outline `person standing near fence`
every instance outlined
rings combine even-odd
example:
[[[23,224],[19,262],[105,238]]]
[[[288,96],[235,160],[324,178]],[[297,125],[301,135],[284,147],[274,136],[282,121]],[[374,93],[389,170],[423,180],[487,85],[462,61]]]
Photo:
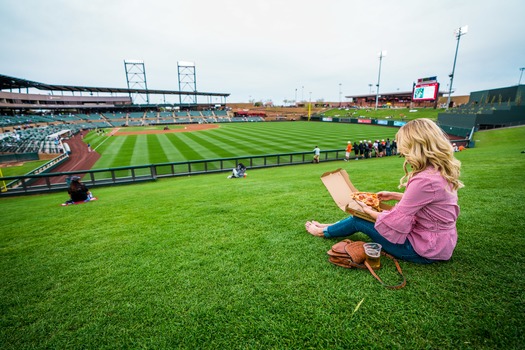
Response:
[[[345,152],[345,161],[348,161],[350,157],[350,155],[352,151],[352,145],[351,141],[348,141],[347,146]]]
[[[320,152],[321,152],[320,148],[316,145],[313,151],[314,151],[314,154],[313,163],[319,163],[320,161]]]

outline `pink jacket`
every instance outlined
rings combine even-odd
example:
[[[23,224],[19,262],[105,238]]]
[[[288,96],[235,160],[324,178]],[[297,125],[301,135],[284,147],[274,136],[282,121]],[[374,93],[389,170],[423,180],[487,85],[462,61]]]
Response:
[[[436,260],[446,260],[450,259],[457,242],[456,220],[459,214],[457,191],[451,191],[447,182],[432,166],[414,176],[408,183],[402,198],[391,210],[380,213],[374,226],[380,234],[392,243],[403,244],[407,238],[419,255],[426,258]]]

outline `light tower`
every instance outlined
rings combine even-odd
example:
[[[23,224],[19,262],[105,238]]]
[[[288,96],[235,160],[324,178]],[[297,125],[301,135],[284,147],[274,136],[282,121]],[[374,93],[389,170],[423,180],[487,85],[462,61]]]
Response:
[[[375,109],[376,111],[378,108],[378,103],[379,93],[380,83],[381,69],[382,61],[383,57],[386,57],[387,51],[381,51],[379,54],[379,66],[378,81],[376,86],[377,88],[376,94]]]
[[[127,84],[128,89],[137,89],[146,90],[146,94],[140,93],[129,93],[129,97],[131,98],[133,103],[136,103],[142,101],[149,105],[149,97],[147,85],[146,75],[144,61],[140,60],[124,60],[126,76]]]
[[[342,105],[342,93],[341,86],[342,88],[342,83],[339,83],[339,107],[343,106]]]
[[[178,69],[179,91],[184,92],[190,92],[197,93],[196,82],[195,62],[177,61]],[[197,105],[197,94],[188,94],[182,95],[182,93],[179,97],[179,101],[180,105],[186,104],[189,105]]]
[[[468,30],[468,25],[461,27],[454,31],[454,33],[457,39],[457,43],[456,48],[454,60],[452,73],[449,75],[450,79],[449,89],[446,109],[448,110],[450,105],[452,89],[456,63],[459,45],[461,36],[466,34]]]

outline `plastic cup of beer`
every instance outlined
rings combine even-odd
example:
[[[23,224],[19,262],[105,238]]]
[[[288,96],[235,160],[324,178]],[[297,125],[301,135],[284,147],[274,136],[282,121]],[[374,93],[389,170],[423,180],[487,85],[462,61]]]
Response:
[[[372,269],[379,269],[380,267],[380,258],[381,250],[382,246],[380,244],[376,243],[364,243],[364,248],[366,256],[366,260]]]

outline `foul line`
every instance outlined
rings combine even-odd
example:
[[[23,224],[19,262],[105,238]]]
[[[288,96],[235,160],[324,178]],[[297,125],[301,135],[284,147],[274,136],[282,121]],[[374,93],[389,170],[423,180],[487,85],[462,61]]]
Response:
[[[109,139],[109,136],[111,136],[115,134],[120,128],[114,128],[111,132],[106,138],[105,140],[104,140],[94,148],[93,147],[93,151],[97,150],[101,145]]]

